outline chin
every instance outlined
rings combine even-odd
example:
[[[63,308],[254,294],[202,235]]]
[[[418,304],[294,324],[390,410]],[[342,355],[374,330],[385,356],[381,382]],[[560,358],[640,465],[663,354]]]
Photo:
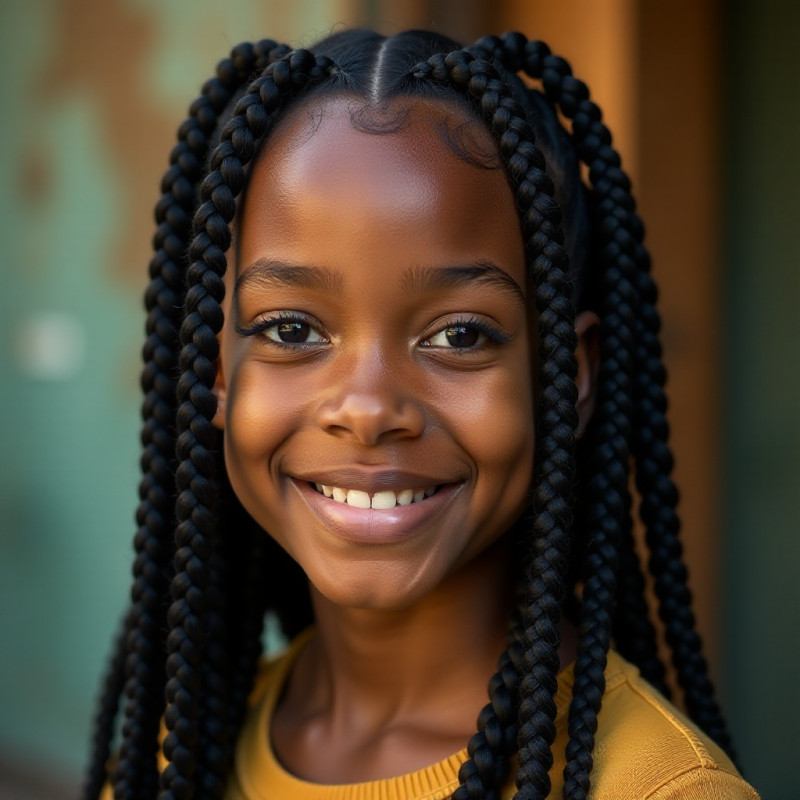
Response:
[[[334,575],[315,575],[309,572],[309,578],[314,589],[331,604],[343,608],[380,611],[400,611],[412,607],[430,594],[439,582],[437,578],[429,575],[409,574],[411,570],[393,568],[394,565],[373,562],[369,564],[351,565]]]

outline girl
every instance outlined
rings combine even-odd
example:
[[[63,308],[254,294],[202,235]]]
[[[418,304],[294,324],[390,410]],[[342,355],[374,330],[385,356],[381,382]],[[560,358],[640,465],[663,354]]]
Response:
[[[163,181],[147,305],[143,453],[132,601],[110,670],[98,715],[87,799],[101,794],[119,695],[126,695],[122,741],[103,796],[119,798],[547,798],[755,798],[726,755],[732,748],[714,699],[693,622],[677,530],[653,283],[629,186],[596,105],[562,59],[516,33],[463,48],[437,35],[414,31],[390,37],[348,30],[300,52],[267,41],[235,48],[192,106]],[[628,463],[633,463],[659,608],[689,720],[670,705],[631,532]],[[292,643],[284,657],[259,663],[264,613],[271,611]],[[545,94],[524,88],[518,72],[541,81]],[[579,158],[588,166],[589,190],[581,185]],[[571,136],[561,128],[556,112],[573,121]]]

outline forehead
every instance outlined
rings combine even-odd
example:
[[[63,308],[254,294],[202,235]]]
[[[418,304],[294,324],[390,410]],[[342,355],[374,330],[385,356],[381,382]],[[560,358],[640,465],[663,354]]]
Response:
[[[239,223],[240,265],[265,256],[336,266],[343,255],[342,246],[357,247],[361,256],[372,248],[384,250],[374,255],[385,260],[387,247],[401,247],[411,259],[436,259],[439,249],[442,257],[475,260],[485,257],[521,265],[522,245],[514,197],[491,136],[482,124],[462,108],[437,101],[398,99],[385,109],[366,108],[363,101],[340,97],[311,99],[291,111],[271,135],[253,167]],[[471,159],[458,153],[466,150]]]

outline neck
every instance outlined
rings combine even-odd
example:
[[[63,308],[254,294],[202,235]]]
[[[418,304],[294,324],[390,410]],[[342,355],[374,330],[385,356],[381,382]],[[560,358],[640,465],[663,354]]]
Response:
[[[476,717],[488,700],[487,685],[506,642],[507,627],[514,601],[511,561],[507,543],[501,541],[450,577],[412,607],[390,611],[339,607],[311,588],[318,631],[299,654],[274,714],[271,729],[273,745],[280,760],[295,775],[320,783],[346,783],[376,779],[411,772],[461,750],[475,731]],[[562,665],[575,654],[567,635],[562,646]]]
[[[464,706],[468,729],[472,729],[477,710],[486,702],[486,684],[495,670],[498,655],[505,646],[507,626],[513,602],[507,547],[501,542],[444,581],[438,588],[412,607],[392,611],[343,608],[332,603],[311,588],[318,632],[297,663],[297,683],[303,685],[308,703],[335,715],[338,709],[367,723],[380,726],[423,708],[435,713],[438,706]]]

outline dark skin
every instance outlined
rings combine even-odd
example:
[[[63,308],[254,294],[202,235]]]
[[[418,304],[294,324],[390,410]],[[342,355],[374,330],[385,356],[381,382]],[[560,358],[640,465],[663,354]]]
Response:
[[[533,477],[535,325],[514,198],[503,169],[482,169],[459,159],[441,137],[441,124],[467,122],[483,147],[493,147],[488,134],[462,110],[432,101],[395,101],[394,109],[410,113],[398,131],[380,135],[356,130],[349,116],[358,101],[326,98],[324,108],[296,109],[285,119],[254,166],[237,226],[237,280],[229,279],[217,393],[219,404],[215,424],[224,430],[226,466],[235,492],[251,515],[300,563],[310,580],[318,631],[298,657],[275,713],[270,734],[277,757],[296,776],[319,783],[351,783],[399,775],[429,765],[462,749],[472,734],[504,641],[512,600],[508,530],[524,510]],[[579,316],[579,409],[583,421],[591,414],[596,334],[595,315]],[[564,666],[574,659],[574,633],[565,628],[560,652]],[[347,504],[325,494],[324,487],[348,491]],[[398,499],[394,508],[378,508],[376,495]],[[356,507],[366,495],[376,507]],[[420,498],[402,505],[412,489]]]

